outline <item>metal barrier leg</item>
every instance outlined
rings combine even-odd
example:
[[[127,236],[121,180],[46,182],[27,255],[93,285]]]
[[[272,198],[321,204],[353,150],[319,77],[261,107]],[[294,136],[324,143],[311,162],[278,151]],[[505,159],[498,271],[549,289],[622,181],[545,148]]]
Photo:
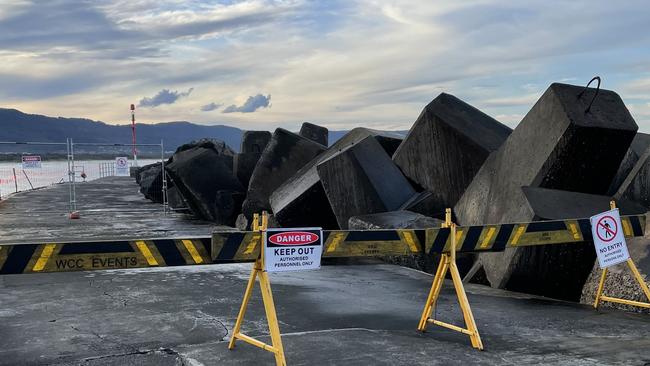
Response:
[[[649,302],[642,302],[607,296],[603,295],[604,286],[608,270],[605,267],[602,272],[600,280],[595,297],[594,306],[597,309],[601,301],[605,301],[640,307],[646,308],[650,308],[650,290],[645,281],[641,275],[632,259],[628,258],[626,262],[635,279],[641,288]],[[615,210],[616,206],[615,201],[610,201],[610,208]]]
[[[261,257],[255,261],[244,295],[240,309],[228,348],[232,350],[235,346],[236,339],[239,339],[260,348],[273,353],[275,357],[276,366],[286,366],[286,362],[273,298],[268,274],[264,270],[264,265],[263,248],[261,248]],[[272,345],[267,344],[241,333],[241,327],[256,279],[260,282],[262,297],[272,342]],[[268,217],[264,211],[261,218],[261,224],[260,226],[259,215],[255,214],[253,220],[253,231],[265,231],[268,225]]]
[[[268,323],[275,355],[276,365],[281,366],[286,366],[286,362],[284,354],[282,342],[277,317],[269,280],[267,272],[261,271],[259,277],[262,295],[263,300]]]
[[[483,346],[476,324],[460,275],[455,260],[450,265],[450,271],[461,309],[462,309],[464,318],[470,338],[473,347],[482,350]]]
[[[257,274],[257,261],[252,270],[244,295],[238,316],[233,331],[233,335],[230,340],[228,348],[232,350],[234,348],[236,339],[237,339],[236,335],[240,333],[241,326],[246,312],[248,303],[250,299],[255,282]]]
[[[604,268],[602,271],[599,283],[595,297],[595,300],[593,306],[597,309],[600,302],[601,296],[603,291],[607,273],[607,268]]]
[[[607,268],[603,269],[601,276],[594,303],[594,308],[598,308],[599,303],[602,301],[612,302],[622,304],[646,308],[650,308],[650,290],[645,282],[638,269],[631,258],[626,261],[626,262],[635,279],[638,283],[647,298],[648,302],[642,302],[607,296],[603,294],[604,285],[607,272]]]
[[[418,326],[418,330],[423,332],[426,330],[427,320],[430,318],[432,310],[436,303],[443,282],[446,275],[448,264],[448,258],[446,254],[443,254],[440,261],[432,284],[431,289],[429,294]]]
[[[483,350],[483,345],[477,327],[458,269],[456,262],[456,247],[457,235],[456,226],[451,220],[451,210],[447,208],[446,215],[446,221],[443,227],[450,228],[451,245],[448,253],[443,253],[426,303],[417,329],[423,332],[426,328],[426,324],[430,323],[455,331],[468,335],[473,347],[479,350]],[[438,320],[430,318],[432,309],[438,298],[446,273],[449,270],[456,293],[464,318],[466,328],[464,328]]]
[[[647,285],[645,281],[642,277],[636,266],[632,260],[633,259],[629,259],[628,258],[627,263],[629,267],[643,291],[647,298],[649,302],[650,300],[650,290]]]

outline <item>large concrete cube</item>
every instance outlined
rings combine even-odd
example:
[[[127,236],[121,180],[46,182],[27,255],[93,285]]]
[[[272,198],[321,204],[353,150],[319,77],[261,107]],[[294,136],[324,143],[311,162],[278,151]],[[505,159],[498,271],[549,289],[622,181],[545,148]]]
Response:
[[[588,112],[587,107],[597,91],[588,88],[580,98],[583,87],[554,83],[546,91],[498,150],[489,156],[455,207],[455,214],[460,224],[469,225],[531,221],[535,216],[521,187],[527,186],[602,195],[606,193],[631,142],[638,127],[619,96],[614,91],[600,90]],[[553,282],[557,277],[577,278],[571,266],[560,268],[554,264],[560,259],[553,255],[533,256],[535,248],[516,248],[497,254],[480,254],[480,260],[492,286],[500,288],[517,288],[524,291],[557,297],[551,290],[535,285],[546,281]],[[535,278],[533,282],[526,279]]]
[[[325,146],[284,129],[277,128],[254,169],[249,182],[247,196],[242,207],[242,211],[247,218],[251,218],[254,213],[271,210],[269,199],[271,193],[281,185],[307,163],[326,150]]]
[[[268,144],[272,137],[271,133],[268,131],[245,131],[242,136],[242,139],[240,147],[240,153],[262,153]]]
[[[640,157],[618,189],[614,196],[615,200],[631,200],[640,203],[650,210],[650,148],[648,148]]]
[[[271,133],[267,131],[244,131],[241,144],[240,153],[236,154],[234,158],[234,173],[240,181],[245,187],[248,187],[253,171],[271,137]]]
[[[427,191],[419,192],[401,206],[399,210],[405,210],[440,219],[445,219],[445,209],[449,207],[442,207],[441,202],[443,202],[440,195]]]
[[[236,217],[239,212],[239,204],[242,199],[244,188],[239,181],[233,174],[232,165],[234,154],[231,149],[220,145],[203,142],[189,146],[183,146],[174,154],[171,162],[165,166],[167,172],[176,187],[181,194],[193,214],[199,218],[226,225],[233,225]]]
[[[365,230],[388,229],[416,229],[439,228],[444,221],[406,210],[393,211],[354,216],[349,219],[348,226],[350,230]]]
[[[337,154],[344,149],[370,136],[374,137],[388,156],[392,155],[402,141],[402,137],[395,133],[371,130],[364,128],[355,128],[340,139],[326,151],[308,163],[282,185],[271,195],[270,203],[278,223],[284,227],[298,227],[317,226],[329,229],[338,229],[339,226],[321,183],[317,170],[317,164]]]
[[[299,134],[300,135],[318,143],[325,146],[328,146],[328,129],[324,127],[313,124],[312,123],[304,122],[301,127]]]
[[[650,135],[643,133],[637,133],[620,165],[615,177],[610,185],[608,192],[609,195],[615,195],[621,187],[623,183],[646,150],[650,147]]]
[[[426,106],[411,129],[408,135],[393,156],[393,160],[406,176],[421,187],[433,193],[433,198],[437,200],[434,211],[443,211],[447,207],[453,207],[482,165],[489,154],[498,149],[513,130],[452,95],[442,93]]]
[[[136,181],[140,186],[140,191],[146,198],[158,203],[163,203],[162,163],[154,163],[141,167],[136,174]]]
[[[397,210],[416,193],[408,181],[393,163],[380,144],[372,137],[367,137],[358,143],[350,146],[321,162],[317,166],[318,175],[338,223],[343,230],[347,228],[350,217],[366,214]]]

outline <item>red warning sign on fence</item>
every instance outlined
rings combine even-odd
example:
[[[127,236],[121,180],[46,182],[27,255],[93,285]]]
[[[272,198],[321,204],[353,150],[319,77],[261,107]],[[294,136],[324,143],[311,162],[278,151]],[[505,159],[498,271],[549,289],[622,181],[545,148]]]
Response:
[[[42,161],[41,156],[35,155],[25,155],[23,156],[22,157],[22,168],[25,169],[40,169],[42,166]]]

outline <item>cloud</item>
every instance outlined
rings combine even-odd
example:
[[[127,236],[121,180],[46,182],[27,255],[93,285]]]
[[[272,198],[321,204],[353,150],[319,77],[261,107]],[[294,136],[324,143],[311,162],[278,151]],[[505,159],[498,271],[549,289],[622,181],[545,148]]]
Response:
[[[175,1],[121,0],[84,1],[74,0],[50,0],[46,1],[26,0],[7,5],[0,5],[0,48],[12,50],[27,50],[37,52],[50,52],[65,49],[70,52],[78,51],[89,53],[100,59],[120,58],[127,54],[131,57],[161,57],[172,40],[194,40],[205,39],[247,29],[252,29],[292,15],[301,1],[246,0],[227,4],[202,4],[198,2]]]
[[[185,92],[171,91],[167,89],[164,89],[159,92],[153,97],[145,97],[140,100],[139,105],[141,107],[156,107],[163,104],[172,104],[176,102],[180,98],[189,96],[193,89],[192,87]]]
[[[258,94],[254,96],[249,96],[245,103],[241,106],[231,105],[225,108],[222,113],[232,113],[236,112],[245,113],[251,113],[256,111],[257,109],[269,107],[270,103],[271,95],[265,96],[261,94]]]
[[[409,128],[424,106],[441,92],[451,93],[511,126],[515,126],[551,82],[565,80],[582,86],[595,74],[603,76],[603,88],[618,91],[644,132],[650,131],[650,28],[646,1],[630,0],[623,6],[615,2],[536,0],[529,2],[510,2],[499,0],[436,1],[435,5],[419,0],[332,0],[325,2],[301,0],[28,0],[0,1],[0,85],[6,85],[0,96],[6,105],[38,113],[85,117],[113,122],[124,120],[123,110],[113,107],[127,100],[154,103],[156,92],[171,86],[201,88],[189,99],[179,104],[173,88],[167,91],[176,103],[141,111],[140,120],[150,122],[181,120],[203,123],[226,123],[249,129],[272,129],[279,126],[291,128],[308,119],[338,130],[362,125],[372,128]],[[272,109],[265,100],[246,100],[251,90],[274,94]],[[201,109],[216,102],[216,95],[219,101],[232,101],[209,113]],[[223,118],[215,122],[214,112]]]
[[[211,102],[211,103],[201,106],[200,110],[204,112],[207,112],[215,110],[221,107],[222,105],[223,104],[218,104],[214,102]]]

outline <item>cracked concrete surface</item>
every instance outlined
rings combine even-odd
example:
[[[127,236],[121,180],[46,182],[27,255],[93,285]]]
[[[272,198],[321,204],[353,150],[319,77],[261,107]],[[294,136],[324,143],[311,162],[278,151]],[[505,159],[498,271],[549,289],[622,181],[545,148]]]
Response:
[[[650,360],[650,316],[616,311],[596,311],[586,306],[472,285],[466,287],[486,349],[482,352],[472,350],[465,336],[444,329],[431,327],[424,335],[415,330],[432,279],[428,274],[393,265],[374,264],[368,265],[325,266],[319,271],[270,275],[287,359],[289,365],[444,365],[456,364],[499,365],[539,364],[562,365],[643,365]],[[236,317],[251,264],[230,264],[226,265],[0,276],[0,365],[155,365],[168,366],[237,365],[273,365],[273,355],[239,341],[234,351],[227,351],[227,342]],[[270,343],[260,294],[257,286],[243,326],[244,333]],[[447,283],[436,312],[438,318],[460,324],[461,316],[451,287]]]

